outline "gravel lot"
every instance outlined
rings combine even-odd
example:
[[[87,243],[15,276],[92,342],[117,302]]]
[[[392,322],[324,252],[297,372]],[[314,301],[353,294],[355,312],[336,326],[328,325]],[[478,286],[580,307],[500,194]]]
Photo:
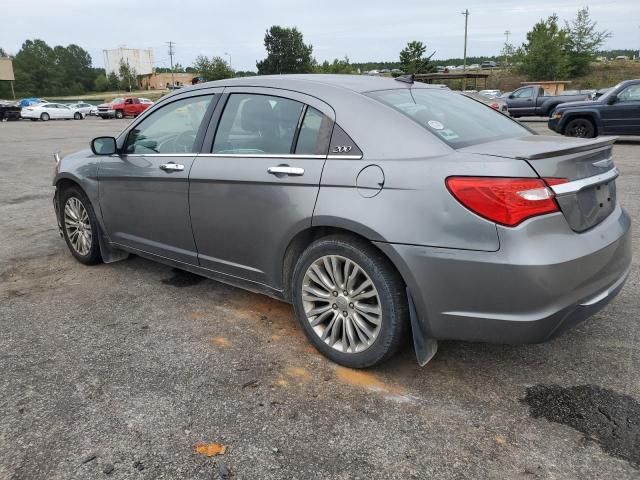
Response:
[[[250,479],[367,478],[623,479],[640,478],[640,344],[637,245],[632,273],[621,295],[600,314],[554,341],[541,345],[511,346],[442,342],[437,356],[423,369],[417,365],[411,347],[382,367],[359,373],[334,366],[310,348],[287,305],[135,257],[115,264],[84,267],[73,259],[58,236],[51,204],[52,151],[60,150],[65,154],[86,147],[93,136],[117,133],[127,121],[89,119],[78,121],[0,123],[0,456],[0,479],[176,478],[185,479],[239,478]],[[634,219],[635,238],[640,224],[640,139],[622,139],[615,147],[615,160],[622,172],[618,185],[620,199]],[[198,444],[215,442],[228,446],[225,455],[208,457],[194,451]],[[544,123],[531,123],[534,129],[547,133]]]

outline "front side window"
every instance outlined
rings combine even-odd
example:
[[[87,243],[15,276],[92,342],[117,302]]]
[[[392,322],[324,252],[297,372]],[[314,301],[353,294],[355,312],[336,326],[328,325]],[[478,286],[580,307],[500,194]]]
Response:
[[[150,154],[161,153],[165,154],[178,153],[196,153],[196,138],[203,119],[214,95],[206,95],[183,99],[171,103],[150,114],[129,132],[125,147],[125,154]]]
[[[631,85],[618,94],[618,98],[619,102],[629,102],[640,101],[640,85]]]
[[[471,145],[508,138],[513,138],[532,135],[530,131],[502,114],[477,101],[447,90],[432,88],[416,88],[412,89],[399,89],[370,92],[369,96],[396,109],[422,126],[445,142],[453,148],[461,148]]]
[[[213,153],[224,154],[291,154],[298,124],[303,108],[303,104],[293,100],[280,97],[254,94],[231,94],[228,100],[218,126],[213,147]]]
[[[529,87],[521,90],[515,93],[514,96],[516,98],[531,98],[533,95],[533,87]]]

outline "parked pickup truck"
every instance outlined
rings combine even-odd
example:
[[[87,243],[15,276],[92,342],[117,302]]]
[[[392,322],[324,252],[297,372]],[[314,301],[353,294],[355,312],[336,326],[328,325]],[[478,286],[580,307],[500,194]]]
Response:
[[[552,114],[548,122],[549,129],[567,136],[590,138],[600,135],[640,135],[640,79],[623,81],[593,101],[572,102],[559,105]]]
[[[104,119],[109,118],[116,118],[120,119],[126,116],[137,116],[152,105],[146,103],[140,102],[139,98],[135,97],[127,97],[125,98],[117,98],[108,103],[102,104],[98,106],[98,116]]]
[[[543,87],[539,85],[529,85],[518,89],[503,97],[507,103],[509,111],[512,117],[531,116],[549,116],[558,105],[567,102],[589,100],[589,94],[565,95],[560,95],[554,96],[546,95]]]
[[[0,121],[13,120],[20,120],[21,108],[18,102],[4,101],[0,99]]]

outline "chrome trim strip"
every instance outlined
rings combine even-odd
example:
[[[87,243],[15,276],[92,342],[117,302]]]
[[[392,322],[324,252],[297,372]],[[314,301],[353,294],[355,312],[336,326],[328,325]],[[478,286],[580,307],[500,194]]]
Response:
[[[205,153],[197,155],[200,157],[225,157],[252,158],[293,159],[325,159],[327,155],[313,155],[291,154],[262,154],[258,153],[254,154],[232,154],[210,153]]]
[[[134,157],[191,157],[195,158],[199,153],[164,153],[142,154],[127,154],[125,153],[121,156]]]
[[[619,171],[616,167],[604,173],[597,175],[577,180],[562,184],[551,186],[551,188],[556,195],[563,195],[575,193],[585,188],[599,184],[609,182],[615,179],[619,176]]]
[[[357,160],[362,159],[362,155],[347,155],[333,154],[329,154],[327,158],[330,159],[340,159],[353,160]]]

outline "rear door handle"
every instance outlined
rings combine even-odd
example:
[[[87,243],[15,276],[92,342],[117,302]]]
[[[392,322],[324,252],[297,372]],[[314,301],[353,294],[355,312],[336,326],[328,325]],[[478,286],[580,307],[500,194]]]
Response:
[[[184,171],[185,166],[181,164],[177,164],[173,162],[171,162],[164,164],[160,165],[160,169],[167,172],[173,172]]]
[[[301,176],[304,174],[304,168],[296,167],[292,167],[284,165],[269,167],[267,171],[271,174],[278,175]]]

